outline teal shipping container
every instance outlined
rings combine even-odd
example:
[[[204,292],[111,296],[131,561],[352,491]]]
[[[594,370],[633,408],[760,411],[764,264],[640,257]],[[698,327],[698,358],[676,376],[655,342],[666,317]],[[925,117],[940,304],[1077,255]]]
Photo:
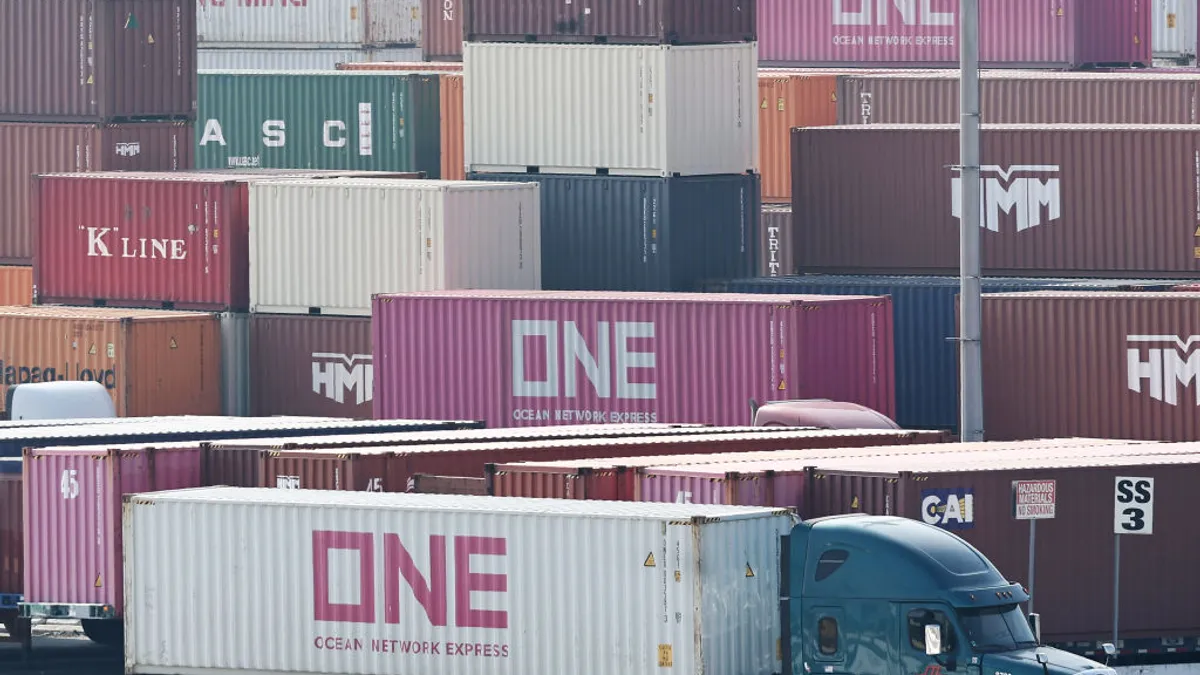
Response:
[[[231,71],[203,70],[199,75],[196,169],[252,168],[423,171],[430,178],[440,178],[440,98],[437,74],[391,72],[317,71]]]

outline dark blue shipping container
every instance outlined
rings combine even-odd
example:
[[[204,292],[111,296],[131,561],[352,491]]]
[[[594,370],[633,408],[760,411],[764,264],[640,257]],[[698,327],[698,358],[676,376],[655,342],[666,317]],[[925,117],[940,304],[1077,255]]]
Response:
[[[893,309],[897,423],[904,427],[916,429],[947,429],[957,434],[959,415],[959,380],[957,343],[950,339],[958,335],[955,303],[960,287],[959,277],[857,276],[806,275],[802,276],[745,279],[705,285],[705,290],[715,292],[760,293],[794,293],[828,295],[892,295]],[[1167,290],[1181,283],[1177,281],[1105,280],[1078,279],[985,278],[982,285],[984,293],[1048,290]],[[987,346],[983,344],[983,358],[987,359]]]
[[[165,421],[149,421],[143,417],[129,423],[105,423],[93,425],[53,426],[0,429],[0,457],[20,456],[25,447],[71,446],[196,441],[230,439],[245,439],[418,431],[446,430],[484,427],[481,422],[463,421],[365,420],[332,420],[320,417],[307,422],[296,418],[235,418],[223,417],[207,418],[198,416],[171,418]]]
[[[550,290],[595,290],[655,292],[694,291],[700,280],[745,277],[756,273],[761,211],[759,175],[724,175],[657,178],[532,174],[469,174],[470,180],[537,182],[541,185],[541,232],[543,289]]]

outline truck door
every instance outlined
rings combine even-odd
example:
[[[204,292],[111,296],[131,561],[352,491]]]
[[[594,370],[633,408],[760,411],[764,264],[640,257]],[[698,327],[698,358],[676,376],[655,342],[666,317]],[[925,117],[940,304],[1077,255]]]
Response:
[[[900,625],[900,672],[904,675],[949,675],[953,673],[965,674],[967,665],[964,661],[960,636],[953,620],[954,613],[949,607],[939,603],[901,604]],[[925,653],[925,643],[924,626],[931,623],[941,626],[943,655],[940,661]]]
[[[844,612],[840,607],[816,606],[809,610],[803,630],[808,637],[804,640],[805,648],[805,664],[811,673],[843,674],[847,673],[846,667],[847,637],[844,624]]]

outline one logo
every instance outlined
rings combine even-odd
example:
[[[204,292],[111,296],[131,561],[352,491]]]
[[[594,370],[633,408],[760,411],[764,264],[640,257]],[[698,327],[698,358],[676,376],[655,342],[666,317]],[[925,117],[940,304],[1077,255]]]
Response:
[[[513,320],[511,324],[511,351],[512,397],[573,398],[580,395],[585,377],[597,399],[654,400],[657,395],[656,383],[651,380],[656,367],[656,355],[652,341],[655,337],[654,322],[597,321],[594,334],[586,336],[575,321],[537,320]],[[545,373],[541,378],[530,375],[530,371]]]
[[[933,489],[922,491],[922,518],[925,523],[949,529],[970,529],[974,527],[974,500],[973,489]]]
[[[350,354],[315,352],[312,355],[312,391],[340,404],[346,401],[346,392],[353,392],[355,404],[360,405],[373,399],[373,358],[371,354]]]
[[[117,143],[115,147],[115,152],[118,156],[125,157],[133,157],[139,155],[141,151],[140,142],[128,142],[126,143]]]
[[[1127,386],[1130,391],[1141,394],[1147,394],[1153,399],[1176,407],[1179,403],[1180,388],[1194,384],[1196,406],[1200,406],[1200,355],[1200,350],[1192,351],[1195,347],[1200,346],[1200,336],[1190,336],[1183,338],[1172,335],[1128,335],[1127,340]]]
[[[1061,182],[1058,176],[1062,169],[1056,165],[1015,165],[1005,169],[997,165],[983,165],[981,169],[981,203],[980,226],[992,232],[999,232],[1001,220],[1004,215],[1015,217],[1017,231],[1021,232],[1043,224],[1043,209],[1046,213],[1046,223],[1061,219]],[[954,177],[952,181],[952,215],[960,220],[962,216],[961,193],[961,177]]]
[[[954,26],[955,14],[950,11],[938,12],[932,10],[930,0],[832,0],[833,26],[887,26],[893,23],[889,15],[894,13],[898,15],[900,25],[913,26]],[[847,10],[847,6],[858,6],[857,10]]]

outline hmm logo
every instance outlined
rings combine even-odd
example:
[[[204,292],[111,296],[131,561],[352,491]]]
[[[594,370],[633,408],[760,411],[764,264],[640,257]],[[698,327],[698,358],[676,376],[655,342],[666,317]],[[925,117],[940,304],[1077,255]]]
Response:
[[[633,340],[652,340],[655,336],[655,324],[651,322],[597,321],[593,348],[574,321],[538,320],[514,320],[511,325],[512,351],[512,396],[518,397],[556,398],[564,394],[569,398],[578,397],[580,386],[579,369],[588,381],[596,396],[602,399],[616,398],[622,400],[655,399],[657,395],[656,383],[652,381],[634,381],[635,370],[655,370],[656,355],[652,348],[648,351],[636,351]],[[527,368],[536,369],[540,360],[544,376],[529,375]]]
[[[833,26],[889,26],[892,12],[898,15],[898,25],[909,26],[955,26],[955,14],[951,11],[934,12],[933,7],[937,0],[832,0]]]
[[[141,149],[139,142],[129,142],[125,143],[116,143],[115,150],[116,155],[123,157],[132,157],[140,155]]]
[[[472,599],[493,608],[508,592],[508,576],[503,573],[483,573],[472,570],[472,558],[491,557],[486,566],[494,570],[501,566],[496,558],[507,560],[507,539],[502,537],[454,536],[452,550],[447,550],[447,535],[431,535],[428,539],[428,559],[422,561],[427,573],[421,572],[411,552],[398,535],[366,532],[314,531],[312,535],[314,599],[314,617],[316,621],[344,623],[378,623],[377,604],[382,605],[384,624],[400,624],[402,606],[410,605],[407,599],[410,592],[431,626],[451,626],[450,607],[453,599],[453,626],[508,629],[509,613],[502,609],[481,609],[472,605]],[[376,543],[383,549],[383,569],[377,574]],[[376,594],[381,582],[383,590],[382,598]],[[453,567],[452,584],[448,570]],[[353,599],[350,603],[338,602]]]
[[[980,225],[993,232],[999,232],[1002,214],[1015,215],[1018,233],[1042,225],[1044,208],[1047,213],[1047,222],[1057,221],[1061,216],[1061,204],[1060,167],[1053,165],[1015,165],[1007,169],[994,165],[981,166],[981,204]],[[961,176],[952,180],[952,213],[955,218],[962,218],[961,190]]]
[[[1191,350],[1200,344],[1200,336],[1179,337],[1171,335],[1128,335],[1127,340],[1127,385],[1129,390],[1141,394],[1147,394],[1153,399],[1174,406],[1178,405],[1180,389],[1194,383],[1200,374],[1200,352]],[[1200,386],[1195,386],[1196,405],[1200,405]]]
[[[346,401],[346,391],[354,394],[355,402],[358,406],[373,399],[373,369],[372,354],[350,354],[315,352],[312,355],[312,387],[313,393],[319,394],[340,404]]]
[[[922,491],[922,518],[925,523],[953,530],[974,528],[974,500],[973,489],[960,490],[933,489]]]

